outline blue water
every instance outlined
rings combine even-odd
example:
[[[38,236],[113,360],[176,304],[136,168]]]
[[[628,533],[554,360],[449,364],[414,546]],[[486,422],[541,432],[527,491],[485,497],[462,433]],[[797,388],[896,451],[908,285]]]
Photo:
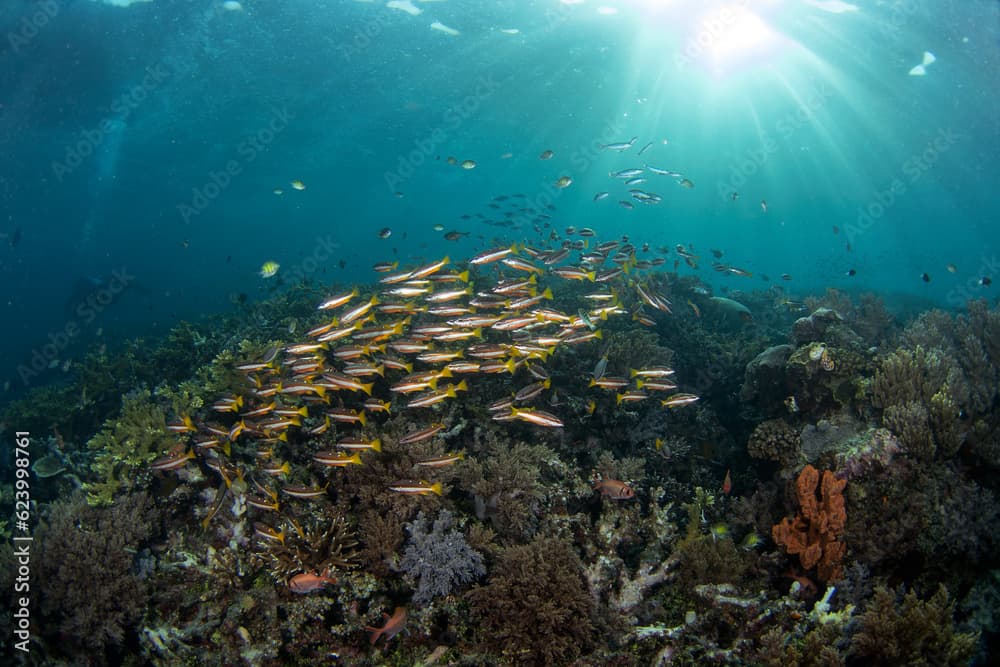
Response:
[[[328,283],[368,280],[375,261],[467,256],[498,241],[541,241],[551,230],[495,226],[459,216],[496,213],[487,206],[496,195],[519,193],[551,215],[552,228],[593,226],[604,239],[626,234],[637,243],[692,246],[702,259],[697,274],[716,289],[763,290],[776,283],[798,296],[830,288],[877,292],[891,305],[959,309],[969,297],[995,298],[997,288],[978,285],[983,276],[999,277],[995,157],[1000,151],[996,82],[1000,12],[992,0],[859,2],[836,14],[837,2],[556,2],[420,2],[417,17],[377,2],[247,2],[232,12],[218,2],[154,0],[125,8],[79,0],[72,2],[5,2],[0,12],[4,38],[0,93],[1,196],[0,297],[4,309],[2,381],[22,387],[17,369],[71,322],[81,329],[59,352],[59,361],[84,354],[86,339],[163,333],[178,320],[231,308],[232,294],[263,298],[275,285],[256,276],[264,260],[278,261],[286,284],[302,275]],[[646,163],[683,173],[694,189],[655,174],[639,187],[662,195],[661,205],[621,208],[629,188],[606,174]],[[81,318],[78,301],[115,270],[133,277],[123,294],[92,317]],[[755,273],[752,278],[727,277],[711,269],[711,248],[724,251],[723,261]],[[907,75],[927,50],[937,58],[922,77]],[[453,244],[432,229],[437,224],[472,234]],[[636,145],[620,154],[599,147],[636,136]],[[478,162],[472,171],[448,164],[447,157]],[[575,182],[562,191],[551,184],[565,174]],[[455,36],[429,27],[434,20],[460,32]]]

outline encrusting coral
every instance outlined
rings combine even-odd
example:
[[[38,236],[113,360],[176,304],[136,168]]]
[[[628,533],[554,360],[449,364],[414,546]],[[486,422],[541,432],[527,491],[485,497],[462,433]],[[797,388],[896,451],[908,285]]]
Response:
[[[761,423],[754,430],[749,438],[747,448],[749,454],[755,458],[771,460],[779,462],[783,465],[789,465],[797,461],[800,457],[801,435],[783,419],[772,419]]]
[[[834,581],[842,576],[842,561],[847,546],[840,540],[846,524],[846,513],[843,495],[846,480],[838,480],[829,469],[821,475],[813,466],[806,464],[796,481],[796,493],[800,509],[797,517],[784,519],[772,528],[772,536],[775,542],[784,547],[787,553],[799,556],[803,568],[809,570],[816,566],[818,578],[823,581]]]

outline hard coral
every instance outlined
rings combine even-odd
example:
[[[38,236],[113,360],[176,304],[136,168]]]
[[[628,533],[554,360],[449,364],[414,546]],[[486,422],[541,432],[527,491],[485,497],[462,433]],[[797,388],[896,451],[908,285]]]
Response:
[[[136,554],[158,529],[158,517],[144,492],[119,499],[112,507],[100,508],[89,507],[81,495],[56,503],[36,534],[38,551],[34,566],[32,589],[39,592],[40,622],[37,626],[53,651],[86,652],[98,663],[108,659],[106,653],[124,644],[129,631],[142,616],[150,590],[150,582],[137,574]]]
[[[940,349],[926,349],[918,345],[914,350],[900,349],[884,358],[872,384],[873,402],[876,407],[883,409],[883,423],[899,436],[901,443],[908,453],[924,460],[931,460],[938,455],[949,457],[955,454],[966,439],[968,428],[960,418],[961,406],[969,402],[969,385],[956,359]]]
[[[270,574],[275,581],[286,584],[291,577],[300,573],[320,574],[335,568],[349,569],[355,566],[355,548],[357,543],[352,532],[343,517],[337,517],[325,528],[316,525],[292,533],[282,542],[269,540],[262,544],[261,558],[268,562]]]
[[[953,624],[954,603],[950,601],[947,590],[943,586],[926,602],[919,599],[913,591],[907,593],[900,602],[891,591],[883,587],[879,588],[860,620],[860,629],[852,640],[851,655],[863,659],[863,664],[880,665],[967,665],[974,652],[977,635],[956,633]]]
[[[502,555],[486,585],[478,587],[468,593],[474,616],[479,622],[480,638],[484,645],[520,665],[565,665],[593,648],[595,601],[588,590],[581,563],[577,555],[566,542],[551,538],[541,538],[523,546],[511,547]]]
[[[842,561],[846,548],[841,539],[847,521],[843,495],[846,480],[838,480],[829,469],[821,475],[813,466],[806,464],[796,481],[796,493],[800,508],[799,514],[793,519],[785,518],[771,529],[774,542],[784,547],[787,553],[799,555],[802,567],[808,570],[816,566],[818,578],[823,581],[838,580],[842,574]]]
[[[165,412],[152,402],[148,390],[124,396],[120,417],[106,421],[101,431],[88,442],[88,447],[97,452],[92,469],[101,479],[85,485],[91,505],[109,505],[117,493],[144,484],[148,479],[147,465],[155,458],[165,453],[176,445],[177,441],[167,430]]]
[[[783,465],[788,465],[797,461],[801,455],[800,451],[801,441],[800,433],[793,428],[782,419],[773,419],[760,423],[751,434],[748,441],[747,448],[750,455],[756,458],[765,459],[779,462]]]

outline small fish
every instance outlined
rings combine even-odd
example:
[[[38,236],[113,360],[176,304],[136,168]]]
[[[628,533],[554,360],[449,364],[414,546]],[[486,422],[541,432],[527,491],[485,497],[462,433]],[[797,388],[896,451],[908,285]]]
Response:
[[[638,151],[637,155],[640,156],[648,149],[653,145],[653,142],[648,142],[643,148]]]
[[[690,189],[694,187],[694,183],[690,180],[686,178],[679,180],[678,184],[683,187]]]
[[[852,268],[847,271],[845,275],[848,277],[852,277],[856,276],[857,272],[856,269]]]
[[[792,278],[791,274],[785,273],[784,273],[780,276],[782,280],[788,281],[792,280]]]
[[[404,445],[413,444],[431,438],[446,427],[443,423],[435,423],[428,427],[417,431],[411,432],[399,439],[398,444]]]
[[[572,178],[568,176],[562,176],[556,181],[554,185],[558,188],[563,189],[570,186],[573,182]]]
[[[613,479],[599,479],[594,481],[593,485],[593,489],[599,491],[602,496],[605,496],[613,500],[627,500],[634,497],[635,491],[629,485],[622,481]]]
[[[431,467],[435,468],[448,466],[465,459],[464,452],[459,452],[457,453],[449,453],[441,456],[422,459],[418,460],[413,464],[414,466]]]
[[[766,214],[768,209],[768,206],[766,201],[762,199],[760,203],[761,208],[762,212]]]
[[[282,491],[286,494],[295,498],[306,499],[316,498],[325,495],[327,491],[327,486],[321,487],[313,487],[288,485],[282,487]]]
[[[696,317],[701,318],[701,312],[699,308],[695,303],[688,299],[687,304],[691,309]]]
[[[476,168],[477,164],[474,160],[468,159],[462,162],[460,166],[466,170],[471,170]]]
[[[441,482],[430,483],[425,481],[415,482],[401,481],[391,484],[388,488],[392,491],[406,495],[424,495],[433,494],[441,496],[443,491]]]
[[[263,523],[258,522],[254,524],[254,532],[257,536],[267,540],[276,541],[284,545],[285,535],[284,531],[277,531],[273,528]]]
[[[365,630],[370,633],[370,644],[374,645],[380,637],[385,637],[386,643],[405,628],[407,617],[407,610],[403,607],[396,607],[392,615],[383,614],[385,621],[383,627],[377,628],[370,626],[365,626]]]
[[[925,272],[926,273],[922,273],[920,277],[923,282],[928,283],[932,280],[929,274]]]
[[[699,397],[695,395],[686,393],[679,393],[661,401],[662,405],[671,409],[691,404],[699,400]]]
[[[552,158],[554,154],[552,150],[544,150],[539,156],[539,160],[548,160]]]
[[[531,409],[522,409],[511,407],[511,417],[525,421],[539,426],[559,428],[564,426],[563,422],[556,416],[544,411]]]
[[[732,201],[737,201],[739,198],[739,193],[735,191],[733,191],[729,196]]]
[[[595,202],[600,201],[607,198],[610,194],[607,192],[597,192],[593,197],[593,201]]]
[[[732,483],[730,471],[728,468],[722,485],[722,490],[725,495],[729,495],[732,489]]]
[[[445,228],[443,224],[438,223],[438,224],[433,225],[433,230],[436,232],[440,232],[444,231]]]
[[[595,365],[592,376],[595,381],[600,380],[603,378],[606,372],[609,360],[607,356],[602,356]]]
[[[992,279],[988,276],[983,276],[979,281],[979,285],[986,287],[991,285],[992,283]]]
[[[957,273],[957,268],[954,264],[948,263],[950,264],[947,264],[946,268],[948,272],[953,274]]]
[[[301,180],[293,180],[290,184],[293,189],[300,191],[307,189],[305,185]]]
[[[469,236],[470,232],[462,232],[454,230],[448,232],[444,234],[443,239],[450,241],[457,241],[465,236]]]
[[[388,239],[392,235],[392,231],[390,227],[385,227],[380,229],[377,236],[381,239]]]
[[[166,471],[175,470],[185,466],[187,462],[196,457],[192,448],[185,453],[180,455],[169,455],[156,459],[148,465],[150,469],[158,471]]]
[[[622,142],[606,144],[602,144],[601,147],[604,150],[610,150],[620,152],[631,148],[639,137],[634,137],[626,142]]]
[[[321,575],[308,572],[303,572],[292,577],[288,583],[288,587],[292,592],[300,594],[307,594],[323,588],[327,585],[336,583],[336,579],[328,576],[328,574]]]
[[[730,531],[728,525],[722,522],[714,524],[708,529],[714,541],[728,536]]]
[[[760,547],[763,543],[763,541],[759,534],[751,530],[743,539],[740,545],[743,550],[749,551]]]
[[[362,465],[362,461],[360,457],[360,453],[356,451],[349,455],[344,452],[326,451],[322,451],[316,453],[312,456],[313,460],[323,466],[328,467],[346,467],[352,465]],[[295,494],[289,494],[295,497],[309,497],[307,496],[295,496]],[[375,449],[369,443],[368,448]],[[338,443],[338,446],[348,446]],[[376,439],[375,443],[380,442]],[[317,488],[316,491],[321,491]]]
[[[259,272],[260,277],[267,279],[277,274],[280,268],[280,263],[270,260],[263,263]]]

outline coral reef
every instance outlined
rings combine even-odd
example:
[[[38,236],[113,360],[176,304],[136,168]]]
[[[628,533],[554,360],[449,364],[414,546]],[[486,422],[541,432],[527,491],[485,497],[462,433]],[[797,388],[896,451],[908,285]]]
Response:
[[[452,513],[447,510],[441,510],[431,526],[422,511],[415,520],[407,525],[410,537],[399,564],[400,569],[417,584],[412,600],[416,604],[424,604],[436,597],[448,595],[452,591],[476,580],[486,572],[482,555],[470,548],[461,532],[453,527]]]
[[[820,581],[833,581],[839,579],[842,573],[841,562],[847,548],[841,539],[846,523],[846,513],[843,494],[846,481],[837,479],[831,471],[824,471],[822,475],[812,466],[807,464],[800,473],[795,484],[799,512],[793,519],[785,518],[772,528],[772,538],[790,554],[798,555],[803,568],[808,571],[815,567]]]
[[[32,498],[46,520],[38,531],[38,655],[47,663],[180,664],[511,665],[784,664],[955,664],[970,655],[971,631],[983,631],[983,663],[996,644],[996,523],[1000,516],[997,342],[1000,312],[972,303],[967,314],[925,313],[900,334],[879,300],[832,291],[818,300],[784,291],[793,284],[728,289],[717,299],[696,276],[644,270],[653,264],[626,241],[607,241],[620,252],[607,280],[560,283],[545,269],[518,291],[475,306],[471,319],[488,322],[514,299],[540,299],[510,321],[529,321],[516,335],[488,326],[444,329],[449,313],[473,304],[390,298],[389,285],[347,286],[281,285],[259,304],[241,298],[233,312],[198,325],[180,324],[160,341],[132,341],[74,363],[62,387],[39,392],[4,418],[35,430]],[[471,269],[475,287],[466,287],[464,265],[440,271],[461,296],[525,278],[506,263]],[[338,342],[315,340],[346,315],[315,308],[333,289],[361,310]],[[942,585],[963,595],[961,626],[952,626],[952,606],[942,592],[927,602],[873,588],[889,582],[928,592]],[[396,608],[406,608],[406,630],[372,646],[367,632]],[[498,358],[491,372],[470,372],[480,353]],[[594,490],[596,478],[632,492],[608,495]],[[685,408],[660,402],[681,393],[698,402]],[[195,455],[164,461],[148,464],[169,451]],[[0,484],[0,499],[13,503],[13,486]],[[586,385],[602,371],[610,388]],[[0,535],[11,537],[11,525],[0,518]],[[513,412],[505,400],[524,393]]]

